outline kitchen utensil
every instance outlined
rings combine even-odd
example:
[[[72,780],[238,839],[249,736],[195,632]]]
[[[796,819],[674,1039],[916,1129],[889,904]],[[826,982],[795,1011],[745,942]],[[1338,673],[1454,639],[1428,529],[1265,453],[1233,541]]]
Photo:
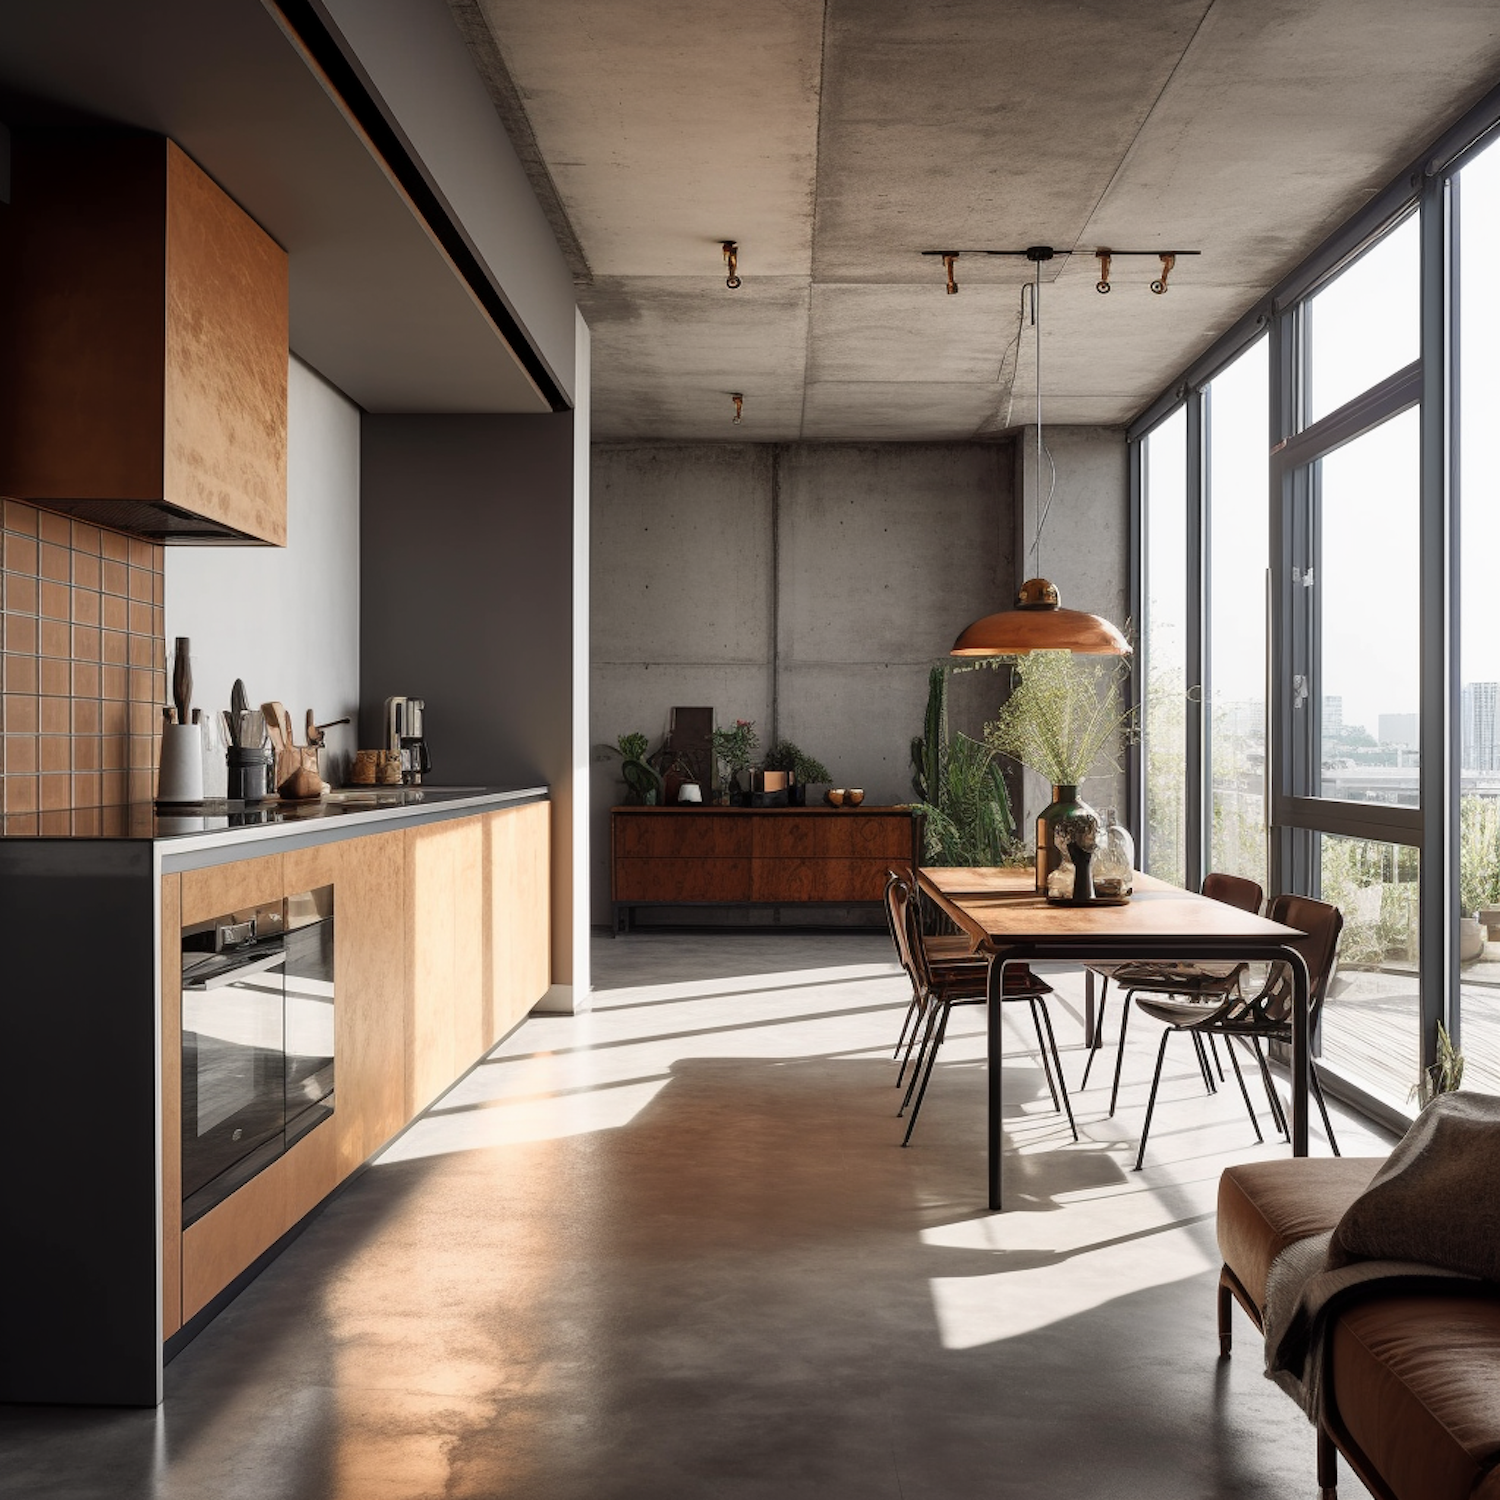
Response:
[[[237,679],[232,687],[229,724],[230,728],[230,744],[241,745],[240,735],[243,727],[243,716],[248,710],[248,697],[242,680]]]
[[[314,721],[314,713],[313,709],[308,709],[306,717],[306,737],[308,745],[317,748],[322,748],[325,741],[324,731],[329,728],[348,724],[352,721],[347,717],[317,725]]]
[[[242,748],[254,750],[263,750],[268,744],[265,714],[259,710],[246,709],[242,717],[240,738],[239,742]]]
[[[278,786],[278,795],[285,801],[308,801],[318,798],[322,791],[322,780],[316,769],[301,763],[294,773]]]
[[[178,724],[186,725],[190,723],[190,707],[193,687],[190,657],[190,638],[178,636],[175,640],[174,663],[172,685],[173,697]]]

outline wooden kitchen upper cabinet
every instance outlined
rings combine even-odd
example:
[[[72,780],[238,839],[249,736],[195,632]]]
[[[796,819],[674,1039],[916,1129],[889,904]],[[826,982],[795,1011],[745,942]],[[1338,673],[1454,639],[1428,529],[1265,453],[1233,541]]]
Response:
[[[234,539],[285,545],[288,346],[288,269],[286,253],[174,144],[163,137],[128,133],[22,132],[14,138],[12,202],[0,218],[0,340],[0,492],[161,540]]]

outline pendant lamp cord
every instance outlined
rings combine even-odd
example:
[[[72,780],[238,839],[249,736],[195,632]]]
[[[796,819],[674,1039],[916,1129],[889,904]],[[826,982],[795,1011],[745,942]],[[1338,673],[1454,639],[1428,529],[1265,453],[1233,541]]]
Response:
[[[1040,260],[1034,262],[1034,277],[1031,285],[1031,321],[1036,330],[1035,349],[1036,423],[1036,467],[1037,519],[1032,550],[1036,563],[1036,576],[1043,576],[1041,545],[1042,532],[1049,515],[1056,489],[1056,470],[1049,451],[1047,455],[1052,472],[1045,504],[1041,499],[1041,482],[1042,460],[1045,449],[1042,424],[1042,367],[1041,326],[1039,312],[1040,282]]]

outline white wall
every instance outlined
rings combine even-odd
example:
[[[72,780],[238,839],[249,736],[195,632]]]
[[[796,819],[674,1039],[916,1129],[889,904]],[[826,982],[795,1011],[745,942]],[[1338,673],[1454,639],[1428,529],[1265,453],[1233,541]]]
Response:
[[[195,704],[205,708],[227,708],[233,680],[243,678],[252,705],[278,699],[292,714],[300,743],[305,711],[313,707],[320,722],[358,714],[360,573],[360,408],[294,356],[289,371],[287,547],[168,547],[165,562],[165,619],[169,666],[176,635],[191,638]],[[329,731],[323,774],[336,784],[355,745],[356,725]]]

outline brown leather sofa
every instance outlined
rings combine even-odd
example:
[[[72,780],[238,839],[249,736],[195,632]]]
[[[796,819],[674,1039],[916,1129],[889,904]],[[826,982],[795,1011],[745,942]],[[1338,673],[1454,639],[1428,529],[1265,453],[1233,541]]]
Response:
[[[1318,1478],[1324,1500],[1336,1497],[1338,1452],[1378,1500],[1500,1500],[1500,1300],[1490,1296],[1434,1292],[1429,1294],[1374,1295],[1345,1309],[1334,1320],[1325,1379],[1325,1414],[1318,1433]],[[1221,1354],[1230,1353],[1232,1300],[1238,1300],[1259,1329],[1271,1263],[1292,1241],[1332,1229],[1381,1164],[1378,1158],[1277,1159],[1226,1169],[1219,1182],[1217,1233],[1224,1264],[1218,1293]]]

